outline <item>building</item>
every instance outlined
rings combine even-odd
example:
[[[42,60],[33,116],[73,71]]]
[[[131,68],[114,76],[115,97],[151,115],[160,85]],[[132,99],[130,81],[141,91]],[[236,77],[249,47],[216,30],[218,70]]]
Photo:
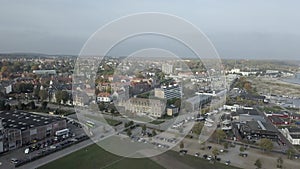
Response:
[[[169,100],[170,99],[177,98],[181,98],[182,96],[182,88],[176,84],[173,85],[163,86],[160,88],[155,88],[154,93],[155,97],[161,98]]]
[[[158,118],[165,114],[165,101],[161,100],[153,99],[135,98],[130,98],[129,100],[123,101],[120,102],[120,106],[124,106],[125,107],[125,111],[128,111],[135,114],[140,115],[147,115],[149,116]]]
[[[267,138],[273,140],[277,140],[278,138],[278,132],[276,128],[271,124],[266,122],[251,120],[253,121],[247,121],[244,123],[240,123],[240,125],[239,130],[242,137],[250,139],[254,139]]]
[[[111,102],[112,101],[111,96],[111,94],[107,92],[101,92],[103,93],[99,93],[96,100],[98,101],[96,102]]]
[[[165,64],[162,64],[162,72],[166,74],[172,74],[173,72],[173,65],[167,63],[163,63]]]
[[[212,97],[210,96],[202,95],[198,95],[200,96],[195,96],[187,99],[185,102],[191,106],[190,109],[187,110],[194,112],[192,111],[199,111],[201,107],[205,104],[209,103],[211,101]]]
[[[56,70],[33,70],[33,73],[39,75],[56,75]]]
[[[289,125],[290,124],[290,120],[289,119],[283,118],[276,116],[271,116],[267,117],[269,118],[271,122],[275,125]]]
[[[167,106],[166,111],[167,115],[169,116],[173,116],[178,114],[179,112],[179,108],[174,105],[169,105],[171,106]]]
[[[0,114],[0,153],[4,152],[24,146],[49,137],[54,136],[55,132],[62,129],[66,129],[66,120],[62,118],[58,117],[52,117],[35,114],[23,111],[1,111]]]
[[[255,109],[247,108],[239,108],[241,109],[237,109],[236,112],[232,112],[231,114],[234,121],[235,120],[240,122],[253,121],[251,120],[266,122],[266,121],[262,115]]]
[[[130,90],[131,88],[130,93],[133,95],[137,95],[142,93],[147,92],[151,89],[151,84],[148,84],[150,83],[144,81],[138,82],[133,82],[133,80],[130,84],[131,87]]]
[[[288,128],[285,128],[281,129],[282,134],[288,139],[291,144],[296,145],[300,145],[300,128],[292,127]]]

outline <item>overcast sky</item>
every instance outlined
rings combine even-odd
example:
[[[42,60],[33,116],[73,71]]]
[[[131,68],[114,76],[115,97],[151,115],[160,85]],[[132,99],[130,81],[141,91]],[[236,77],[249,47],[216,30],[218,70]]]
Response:
[[[24,1],[6,0],[0,0],[0,53],[15,52],[31,52],[53,54],[72,54],[77,55],[89,37],[98,29],[105,24],[120,17],[139,12],[160,12],[167,13],[181,17],[191,22],[203,31],[210,39],[216,48],[222,58],[240,58],[257,59],[261,58],[288,59],[298,59],[300,52],[300,0],[262,0],[241,0],[206,0],[208,1],[194,0],[187,1],[179,0],[153,0],[149,1],[143,0],[122,0],[118,1],[112,0],[103,1],[99,0],[28,0]],[[120,50],[115,53],[121,55],[126,54],[126,51]]]

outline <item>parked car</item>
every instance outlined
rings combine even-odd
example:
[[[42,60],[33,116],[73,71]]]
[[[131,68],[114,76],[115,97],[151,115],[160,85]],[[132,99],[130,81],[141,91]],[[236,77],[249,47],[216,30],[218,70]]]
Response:
[[[16,158],[11,158],[11,163],[16,164],[20,161]]]
[[[195,153],[195,157],[199,157],[201,155],[198,153],[199,152]]]
[[[247,157],[249,155],[246,153],[240,153],[239,155],[243,157]]]

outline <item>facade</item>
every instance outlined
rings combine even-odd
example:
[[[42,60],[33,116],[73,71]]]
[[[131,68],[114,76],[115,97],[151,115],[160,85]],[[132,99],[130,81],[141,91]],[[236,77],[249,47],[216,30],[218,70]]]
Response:
[[[167,107],[166,112],[168,116],[173,116],[179,113],[179,108],[173,105],[171,105]]]
[[[210,102],[212,98],[211,96],[201,95],[201,96],[199,95],[197,96],[195,96],[190,98],[185,101],[185,102],[191,106],[190,112],[191,111],[199,111],[201,107],[205,104],[209,103]]]
[[[100,93],[99,93],[97,97],[97,102],[111,102],[112,101],[110,93],[104,92]]]
[[[177,98],[181,98],[182,96],[182,88],[176,84],[172,85],[166,86],[162,86],[161,88],[155,88],[154,92],[155,96],[156,97],[165,99],[169,100],[170,99]]]
[[[285,128],[281,129],[282,134],[288,139],[291,144],[296,145],[300,145],[300,128],[292,127],[294,128]]]
[[[40,115],[22,111],[0,111],[0,134],[1,132],[0,139],[0,153],[15,149],[46,138],[54,135],[56,131],[66,128],[66,120],[62,118],[45,116]]]
[[[160,100],[153,99],[135,98],[130,98],[129,100],[120,102],[121,103],[120,106],[124,106],[126,111],[140,115],[148,115],[154,117],[161,117],[165,112],[165,105],[164,101]]]
[[[173,65],[167,63],[163,63],[165,64],[162,64],[162,72],[166,74],[172,74],[173,72]]]

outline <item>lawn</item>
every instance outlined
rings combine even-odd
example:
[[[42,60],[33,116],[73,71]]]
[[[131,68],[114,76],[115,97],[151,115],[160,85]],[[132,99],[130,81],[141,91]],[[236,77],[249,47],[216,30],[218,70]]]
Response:
[[[109,119],[107,118],[105,119],[108,124],[112,126],[116,126],[122,124],[122,122],[117,120]]]
[[[122,168],[129,169],[162,169],[164,168],[152,160],[145,158],[141,159],[125,158],[112,154],[104,150],[95,144],[87,147],[83,149],[77,151],[55,161],[49,163],[37,169],[99,169],[103,168],[110,169],[118,169]],[[173,160],[179,161],[193,168],[199,168],[200,165],[202,169],[212,169],[210,168],[219,169],[238,169],[237,167],[229,166],[217,162],[213,164],[204,159],[200,157],[196,157],[189,155],[180,156],[178,152],[173,151],[169,151],[165,153]]]
[[[121,169],[119,168],[138,169],[142,168],[145,169],[164,169],[160,165],[149,159],[143,158],[145,159],[135,159],[119,157],[104,150],[95,144],[87,147],[83,149],[77,151],[55,161],[49,163],[37,169],[98,169],[102,168],[111,169]]]
[[[160,120],[156,120],[149,122],[152,124],[158,125],[164,123],[166,121]]]

